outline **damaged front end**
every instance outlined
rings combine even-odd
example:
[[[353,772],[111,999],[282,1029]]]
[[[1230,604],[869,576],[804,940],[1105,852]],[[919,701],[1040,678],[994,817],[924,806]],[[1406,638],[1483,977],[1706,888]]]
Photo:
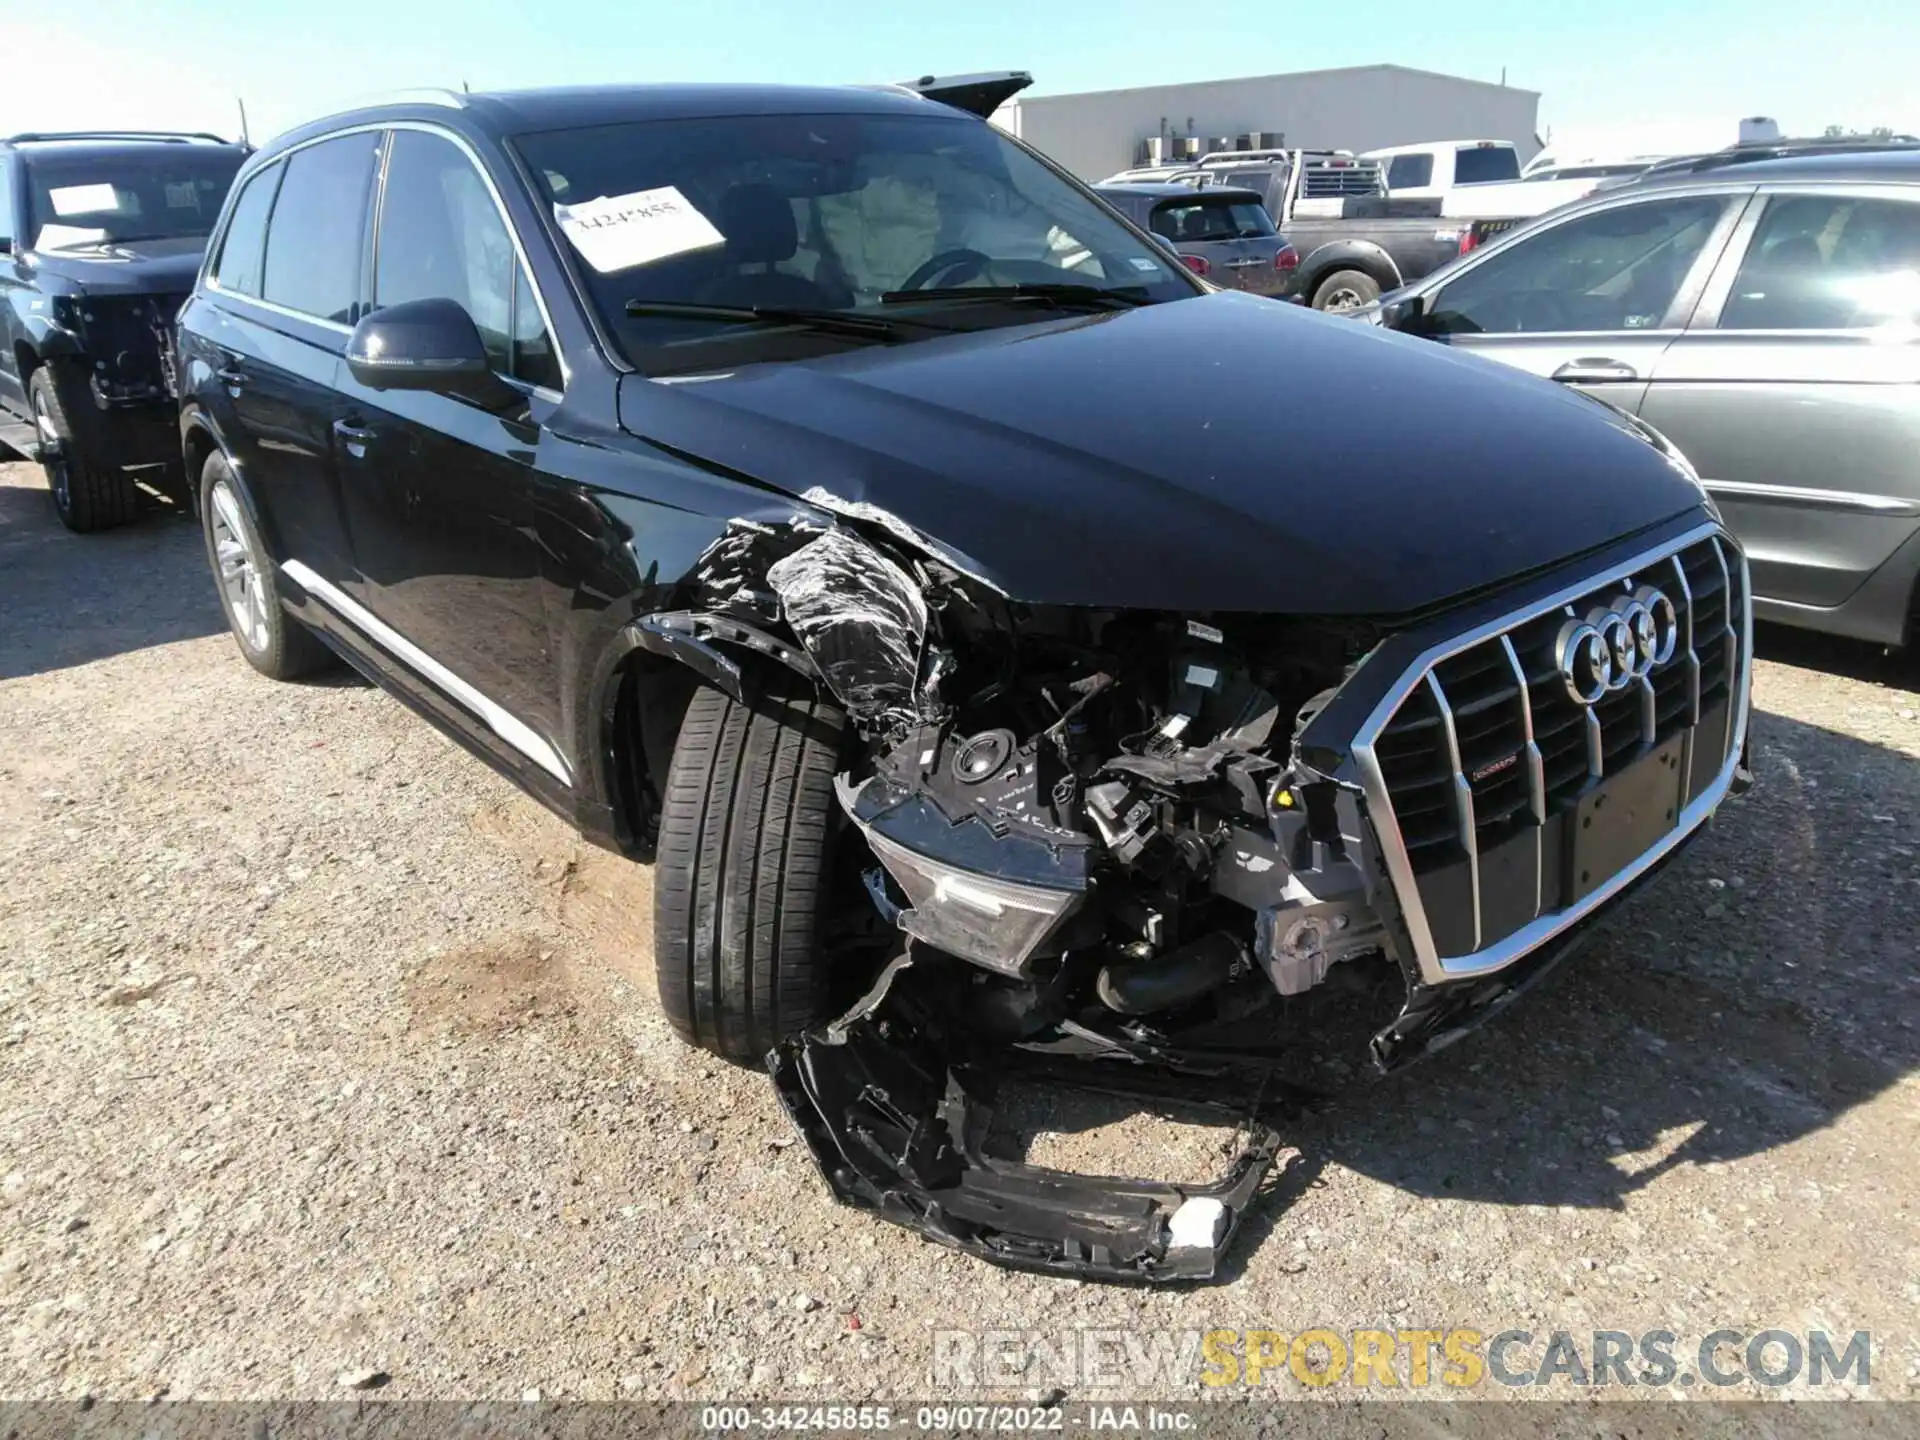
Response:
[[[862,1001],[830,1027],[789,1040],[768,1057],[778,1091],[838,1198],[996,1262],[1099,1279],[1207,1278],[1281,1148],[1274,1122],[1303,1100],[1403,1064],[1463,1034],[1578,942],[1578,912],[1606,897],[1584,877],[1548,882],[1546,797],[1524,667],[1474,690],[1458,715],[1425,716],[1431,636],[1401,634],[1363,620],[1105,610],[1020,605],[904,523],[814,492],[810,517],[736,524],[700,568],[702,610],[655,620],[658,644],[698,647],[722,682],[744,648],[806,673],[836,697],[864,742],[835,782],[839,808],[866,843],[865,897],[895,935],[894,958]],[[1035,1070],[1050,1082],[1206,1104],[1243,1122],[1247,1142],[1222,1179],[1203,1187],[1069,1176],[994,1158],[983,1144],[999,1078]],[[1472,878],[1472,950],[1491,936],[1478,848],[1531,845],[1532,923],[1558,905],[1568,918],[1492,964],[1441,958],[1439,890],[1459,857]],[[1718,784],[1673,799],[1663,840],[1619,880],[1621,889],[1692,831],[1675,816],[1721,798],[1744,727],[1744,681],[1729,647]],[[1634,699],[1648,726],[1622,800],[1645,808],[1673,791],[1680,721]],[[1409,818],[1429,792],[1448,830],[1414,877],[1394,806]],[[1497,825],[1475,821],[1473,802],[1518,794]],[[1472,636],[1446,653],[1491,673]],[[1697,728],[1713,719],[1696,686],[1684,718]],[[1505,630],[1493,652],[1517,655]]]

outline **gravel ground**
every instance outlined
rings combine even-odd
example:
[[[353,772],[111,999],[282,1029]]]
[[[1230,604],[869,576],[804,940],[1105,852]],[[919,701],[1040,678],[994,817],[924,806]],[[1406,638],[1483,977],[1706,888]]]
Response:
[[[6,1397],[329,1397],[378,1371],[390,1396],[924,1398],[937,1327],[1103,1330],[1450,1328],[1872,1331],[1874,1396],[1920,1395],[1920,1257],[1915,1215],[1920,1043],[1920,730],[1913,664],[1807,637],[1767,635],[1757,689],[1757,789],[1595,946],[1486,1030],[1404,1077],[1300,1123],[1295,1156],[1240,1241],[1224,1284],[1168,1292],[1088,1286],[1000,1272],[831,1203],[761,1079],[681,1047],[652,997],[649,871],[598,852],[380,692],[348,680],[278,687],[249,671],[224,633],[193,525],[161,507],[132,529],[85,539],[58,529],[35,469],[0,464],[0,1369]],[[1216,1136],[1155,1117],[1078,1102],[1028,1106],[1033,1153],[1101,1168],[1211,1170]],[[1191,1365],[1155,1393],[1202,1393]]]

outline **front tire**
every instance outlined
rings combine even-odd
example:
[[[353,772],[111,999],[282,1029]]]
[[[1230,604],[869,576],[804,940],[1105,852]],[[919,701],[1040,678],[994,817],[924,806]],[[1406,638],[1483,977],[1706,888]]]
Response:
[[[276,680],[295,680],[332,664],[333,656],[321,640],[283,609],[274,563],[262,540],[242,486],[222,453],[214,452],[204,464],[200,488],[201,518],[207,553],[228,625],[242,654],[257,671]]]
[[[59,520],[71,531],[88,534],[131,522],[137,514],[138,494],[134,481],[122,470],[99,466],[83,451],[62,402],[50,363],[35,370],[29,383],[29,398],[42,451],[42,466]]]
[[[1313,308],[1326,312],[1337,313],[1354,310],[1377,301],[1382,293],[1380,285],[1370,276],[1357,270],[1339,270],[1328,276],[1316,289],[1312,302]]]
[[[655,954],[662,1010],[684,1040],[733,1061],[758,1064],[778,1041],[830,1019],[830,985],[821,946],[833,850],[833,784],[845,731],[844,716],[805,681],[782,670],[747,678],[746,704],[706,686],[696,692],[686,713],[669,770],[656,859]]]

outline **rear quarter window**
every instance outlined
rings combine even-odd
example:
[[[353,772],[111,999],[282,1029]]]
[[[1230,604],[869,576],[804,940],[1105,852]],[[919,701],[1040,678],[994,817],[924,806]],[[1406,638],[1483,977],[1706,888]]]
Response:
[[[227,291],[257,298],[261,295],[262,272],[268,219],[284,167],[274,164],[257,172],[247,180],[235,202],[232,215],[209,273],[214,282]]]

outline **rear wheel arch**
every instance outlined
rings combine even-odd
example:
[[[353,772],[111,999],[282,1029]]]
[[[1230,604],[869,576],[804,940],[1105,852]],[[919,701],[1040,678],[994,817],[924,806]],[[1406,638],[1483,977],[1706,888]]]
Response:
[[[224,450],[211,429],[197,412],[189,411],[182,421],[182,447],[186,481],[190,498],[197,514],[202,475],[207,462],[215,452]]]
[[[1300,267],[1302,293],[1310,298],[1328,278],[1343,270],[1357,271],[1368,276],[1384,291],[1396,288],[1403,283],[1396,265],[1384,249],[1375,245],[1345,242],[1338,242],[1320,248],[1304,259]]]

